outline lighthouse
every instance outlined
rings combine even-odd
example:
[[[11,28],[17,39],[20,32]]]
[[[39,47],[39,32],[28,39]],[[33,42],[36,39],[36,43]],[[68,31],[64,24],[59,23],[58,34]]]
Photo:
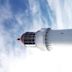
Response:
[[[64,44],[65,45],[70,44],[71,46],[72,42],[72,29],[68,29],[58,30],[53,30],[50,28],[42,28],[42,29],[36,32],[26,32],[19,38],[17,39],[19,40],[26,46],[34,45],[35,46],[38,48],[45,50],[49,50],[49,47],[54,44],[55,45],[56,44],[57,45],[58,44],[63,45]]]

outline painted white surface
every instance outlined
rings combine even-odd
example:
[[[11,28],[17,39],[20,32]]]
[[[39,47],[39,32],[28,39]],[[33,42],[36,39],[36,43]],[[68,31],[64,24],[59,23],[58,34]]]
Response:
[[[72,29],[65,29],[61,30],[50,30],[47,35],[48,36],[47,39],[49,44],[72,44]]]
[[[47,49],[45,42],[45,37],[48,39],[46,39],[47,41],[47,46],[50,46],[48,48],[52,45],[57,45],[57,44],[61,46],[62,45],[71,45],[72,43],[72,29],[68,29],[58,30],[50,30],[52,29],[48,30],[47,35],[47,37],[45,36],[46,34],[47,29],[42,29],[36,32],[36,34],[35,43],[36,41],[36,47],[40,48],[42,50],[47,50],[46,47]]]

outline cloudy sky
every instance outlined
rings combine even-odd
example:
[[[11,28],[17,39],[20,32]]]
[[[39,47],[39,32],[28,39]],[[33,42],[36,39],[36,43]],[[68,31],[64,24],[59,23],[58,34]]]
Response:
[[[50,52],[46,51],[42,51],[36,48],[37,49],[30,48],[26,48],[21,44],[23,43],[18,42],[16,39],[22,35],[20,34],[22,34],[27,31],[34,31],[34,32],[42,28],[47,28],[49,27],[53,29],[71,29],[72,27],[72,4],[71,0],[0,0],[0,72],[33,72],[54,72],[72,72],[72,68],[71,70],[72,64],[72,51],[71,46],[61,46],[63,47],[57,46],[58,47],[53,46],[53,50]]]

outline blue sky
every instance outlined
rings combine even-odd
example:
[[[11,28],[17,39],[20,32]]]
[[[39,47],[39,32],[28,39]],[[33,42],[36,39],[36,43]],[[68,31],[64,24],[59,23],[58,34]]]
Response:
[[[66,72],[65,68],[66,69],[68,68],[70,71],[71,69],[66,66],[68,65],[69,67],[69,64],[66,65],[67,59],[68,56],[68,62],[71,62],[72,61],[71,57],[70,58],[72,52],[67,49],[68,48],[60,50],[63,47],[57,46],[61,48],[57,49],[59,48],[55,49],[49,53],[47,52],[43,52],[37,49],[26,49],[25,46],[22,45],[22,43],[17,41],[16,39],[21,36],[24,32],[29,31],[35,31],[33,32],[40,30],[42,28],[46,28],[51,27],[53,29],[71,29],[72,27],[72,4],[71,0],[0,0],[0,59],[2,63],[1,64],[2,68],[0,72],[6,72],[4,71],[11,72],[21,72],[17,69],[22,70],[23,68],[23,72],[24,72],[27,68],[27,72],[28,72],[28,69],[33,71],[30,72],[35,72],[33,69],[33,68],[37,70],[35,71],[38,72],[38,69],[41,72],[45,70],[45,72],[48,72],[48,69],[50,72],[56,71],[54,72],[59,72],[60,68],[62,69],[64,67],[64,71],[65,72]],[[61,58],[61,62],[59,64],[58,60],[59,62]],[[25,56],[27,56],[27,57],[25,60]],[[45,64],[47,65],[45,69]],[[8,69],[9,67],[10,71],[8,71]],[[30,66],[32,63],[32,67]],[[52,70],[51,68],[53,68],[53,71]],[[37,60],[37,61],[34,60],[38,59]],[[39,65],[39,66],[37,65],[38,63]],[[49,67],[49,69],[46,68]],[[35,63],[35,68],[34,66]],[[57,66],[54,65],[56,64]],[[69,54],[69,56],[67,55]],[[63,58],[63,62],[62,60]],[[71,61],[69,61],[70,59]],[[43,63],[43,67],[42,65]],[[62,65],[63,63],[63,67]],[[25,66],[25,70],[24,69]],[[62,72],[61,70],[60,72]],[[67,53],[68,51],[68,54]],[[52,61],[53,60],[55,61]],[[42,69],[44,70],[41,70]]]
[[[2,66],[2,71],[0,72],[4,71],[3,72],[7,70],[8,72],[7,68],[10,66],[6,66],[10,64],[5,64],[10,61],[12,60],[9,60],[10,58],[15,59],[11,57],[15,57],[13,56],[18,57],[23,57],[24,59],[25,54],[28,54],[26,53],[27,51],[27,50],[21,43],[17,41],[17,38],[21,36],[21,34],[22,34],[27,31],[36,31],[42,28],[42,27],[46,27],[51,26],[53,18],[51,20],[51,17],[53,17],[53,14],[51,13],[52,11],[47,3],[47,1],[45,0],[46,1],[42,0],[44,1],[39,0],[35,1],[31,0],[0,0],[0,41],[1,39],[0,46],[1,44],[0,49],[0,60],[3,62],[1,63],[3,67]],[[44,3],[44,5],[41,4]]]
[[[23,12],[27,9],[28,9],[29,5],[29,4],[28,0],[10,0],[10,3],[12,10],[14,13]]]
[[[4,14],[2,16],[3,20],[2,18],[3,22],[2,21],[1,25],[3,28],[9,35],[11,39],[11,41],[12,43],[10,44],[15,44],[15,41],[17,37],[26,31],[31,31],[38,30],[43,27],[47,27],[50,26],[50,28],[55,19],[53,18],[55,18],[51,9],[49,6],[49,5],[46,0],[42,0],[34,1],[34,6],[33,3],[27,0],[0,0],[1,10],[0,14]],[[31,10],[35,7],[37,7],[34,9],[38,11],[34,12],[34,10]],[[5,13],[6,16],[4,16]],[[6,10],[6,14],[5,12]],[[35,27],[36,25],[36,29]],[[42,5],[43,4],[45,5]]]
[[[12,22],[17,21],[15,20],[15,15],[23,13],[24,16],[26,16],[25,19],[27,18],[28,21],[30,21],[31,24],[30,25],[28,24],[27,25],[31,26],[32,23],[31,22],[33,19],[32,18],[33,18],[32,10],[30,9],[30,7],[29,7],[29,1],[28,0],[10,0],[8,2],[10,6],[10,8],[13,15],[12,15],[12,18],[11,19],[8,19],[8,21],[7,20],[5,20],[6,21],[5,23],[6,23],[7,26],[4,27],[8,27],[9,30],[9,25],[11,27],[15,26],[11,23],[11,20]],[[47,20],[48,24],[51,25],[52,21],[51,21],[51,18],[53,17],[52,11],[47,3],[46,0],[45,1],[43,0],[43,1],[41,1],[39,0],[39,1],[35,1],[39,3],[40,10],[39,11],[41,13],[41,18],[43,22],[45,17],[45,20]],[[5,5],[6,1],[3,1],[1,0],[1,5]],[[42,5],[44,3],[44,5]],[[27,12],[26,12],[27,11]],[[31,21],[30,21],[31,20]],[[5,24],[4,25],[5,25]]]

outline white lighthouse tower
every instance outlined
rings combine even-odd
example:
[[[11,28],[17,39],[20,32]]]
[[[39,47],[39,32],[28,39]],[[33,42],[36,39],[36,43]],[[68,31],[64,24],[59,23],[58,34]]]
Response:
[[[53,45],[58,44],[62,44],[60,45],[64,44],[67,45],[68,44],[72,44],[72,29],[56,30],[52,30],[49,28],[42,28],[42,29],[36,32],[27,32],[22,35],[21,38],[17,39],[20,40],[24,43],[23,44],[27,46],[34,45],[39,48],[44,50],[48,49],[46,50],[49,50],[50,45],[55,44]]]

